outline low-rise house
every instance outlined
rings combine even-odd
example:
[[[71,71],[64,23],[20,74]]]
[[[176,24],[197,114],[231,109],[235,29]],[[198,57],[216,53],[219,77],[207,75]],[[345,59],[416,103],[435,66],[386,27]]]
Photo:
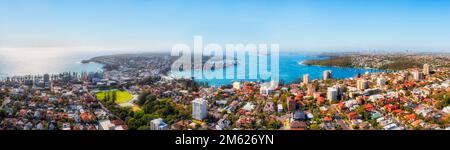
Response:
[[[227,119],[221,118],[223,119],[221,119],[217,122],[216,129],[218,130],[222,130],[228,128],[231,122]]]
[[[358,118],[358,116],[357,112],[351,112],[347,114],[348,119],[354,119]]]
[[[166,130],[168,129],[168,125],[164,122],[162,118],[156,118],[158,119],[154,119],[150,121],[150,129],[153,130]]]
[[[70,124],[68,123],[63,123],[62,130],[71,130]]]
[[[306,116],[304,112],[299,110],[297,111],[293,114],[293,119],[295,120],[302,121],[306,120]]]
[[[116,125],[112,124],[110,120],[101,120],[100,122],[99,120],[98,129],[99,130],[113,130],[115,126]]]
[[[278,104],[277,107],[277,112],[280,113],[283,111],[283,105],[282,104]]]
[[[250,102],[247,102],[245,106],[244,104],[244,107],[242,109],[246,111],[252,111],[255,107],[255,105]]]
[[[263,112],[270,112],[268,113],[274,112],[275,108],[274,110],[274,103],[272,102],[267,102],[265,105],[263,110],[265,111]]]
[[[301,121],[292,121],[290,124],[290,129],[293,130],[303,130],[307,129],[307,126],[305,122]]]
[[[450,114],[450,106],[447,106],[443,108],[442,111],[447,114]]]

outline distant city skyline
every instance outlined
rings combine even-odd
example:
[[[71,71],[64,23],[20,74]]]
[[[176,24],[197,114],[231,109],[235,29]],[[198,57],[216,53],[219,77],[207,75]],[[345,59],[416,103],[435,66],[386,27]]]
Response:
[[[0,52],[13,52],[18,54],[44,50],[83,51],[109,51],[120,52],[169,51],[174,44],[181,43],[192,43],[193,36],[199,35],[203,36],[205,43],[217,43],[221,44],[232,43],[279,43],[281,51],[338,51],[379,50],[446,51],[450,50],[450,1],[402,0],[342,0],[338,1],[328,0],[287,0],[283,1],[267,0],[249,1],[227,0],[195,1],[177,0],[161,1],[133,0],[128,1],[114,0],[79,0],[75,1],[67,0],[47,0],[43,1],[23,0],[2,0],[0,7]]]

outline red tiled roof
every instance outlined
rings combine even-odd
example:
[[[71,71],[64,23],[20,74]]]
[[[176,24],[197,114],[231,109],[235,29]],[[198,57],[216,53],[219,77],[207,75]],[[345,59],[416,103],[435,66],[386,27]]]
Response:
[[[416,119],[416,115],[414,114],[408,114],[410,115],[405,115],[404,117],[409,120],[413,120]]]
[[[318,101],[322,103],[325,102],[325,98],[323,97],[318,97],[317,100]]]
[[[344,108],[345,106],[346,105],[342,102],[338,103],[338,105],[340,108]]]
[[[389,104],[384,106],[388,111],[392,111],[396,109],[398,109],[398,105],[397,104],[393,105],[392,104]]]
[[[374,106],[371,104],[366,104],[365,103],[364,108],[369,111],[374,109]]]
[[[359,115],[355,112],[351,112],[347,114],[348,118],[351,119],[356,119],[358,116]]]
[[[424,99],[423,101],[432,103],[434,101],[432,99],[428,98]]]
[[[396,113],[400,113],[404,112],[400,109],[395,109],[397,110],[393,110],[392,112]]]
[[[418,120],[414,121],[413,123],[411,123],[414,127],[418,126],[421,122],[420,120]]]
[[[297,94],[295,98],[296,101],[301,100],[303,98],[303,94]]]
[[[409,87],[415,85],[415,83],[413,82],[406,82],[403,84],[407,87]]]
[[[407,102],[409,100],[405,97],[402,97],[399,99],[403,102]]]
[[[290,126],[292,130],[303,130],[305,129],[307,125],[304,123],[306,122],[294,121],[290,123]]]
[[[327,116],[324,118],[325,119],[323,120],[328,122],[333,120],[331,117]]]

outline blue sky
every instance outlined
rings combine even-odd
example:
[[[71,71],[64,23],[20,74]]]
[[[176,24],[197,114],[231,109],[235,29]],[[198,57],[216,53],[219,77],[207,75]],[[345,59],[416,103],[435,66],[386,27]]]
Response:
[[[433,50],[450,50],[450,1],[444,0],[293,0],[139,0],[0,0],[0,49],[24,49],[28,50],[58,48],[56,49],[89,50],[170,50],[175,43],[192,43],[193,36],[198,35],[203,36],[204,42],[221,44],[230,43],[278,43],[282,49],[295,51],[306,50],[318,51],[323,50],[418,50],[422,51]]]

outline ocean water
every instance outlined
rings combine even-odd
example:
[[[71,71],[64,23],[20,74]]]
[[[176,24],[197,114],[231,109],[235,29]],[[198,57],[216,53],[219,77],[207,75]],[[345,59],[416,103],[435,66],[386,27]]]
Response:
[[[383,70],[371,69],[353,68],[349,68],[326,66],[310,66],[301,64],[301,62],[306,60],[313,59],[322,59],[326,58],[317,56],[317,53],[281,53],[279,57],[279,76],[280,80],[286,83],[290,83],[298,80],[296,79],[302,78],[304,74],[310,74],[310,80],[319,79],[323,78],[323,71],[327,70],[331,70],[333,78],[339,79],[356,77],[359,74],[363,74],[367,72],[383,72]],[[261,80],[261,78],[253,79],[249,79],[249,74],[253,74],[256,72],[249,72],[247,65],[246,73],[242,72],[230,71],[226,69],[223,71],[211,71],[213,70],[205,71],[198,71],[200,70],[193,71],[194,79],[201,82],[206,82],[210,85],[215,86],[230,84],[235,81],[257,81],[266,82],[270,80]],[[234,73],[235,78],[231,79],[207,79],[201,78],[207,76],[212,76],[222,72],[226,72],[223,74]],[[188,78],[191,74],[185,70],[181,72],[171,72],[172,77]],[[238,74],[246,74],[246,78],[242,80],[236,78]]]
[[[18,75],[32,75],[50,73],[75,72],[96,72],[102,70],[102,65],[95,63],[82,64],[81,61],[99,55],[96,53],[83,52],[81,53],[70,52],[52,51],[39,51],[17,52],[11,51],[13,52],[0,52],[0,78],[4,78]]]

